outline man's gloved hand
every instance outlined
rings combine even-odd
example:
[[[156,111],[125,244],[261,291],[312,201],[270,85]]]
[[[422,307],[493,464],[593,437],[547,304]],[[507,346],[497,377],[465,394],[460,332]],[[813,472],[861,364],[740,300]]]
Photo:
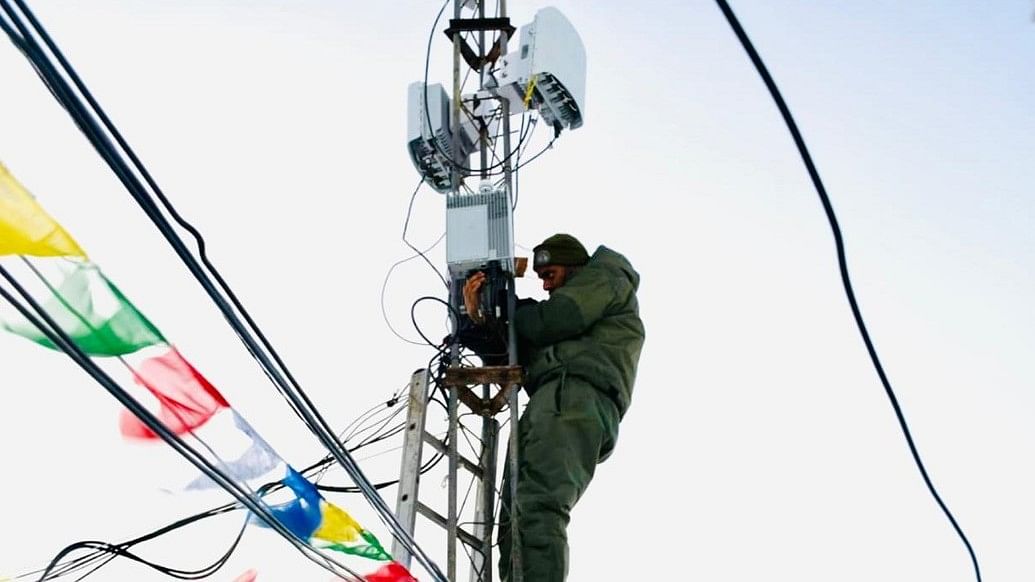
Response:
[[[471,320],[477,324],[481,324],[485,322],[485,315],[481,309],[480,293],[486,279],[486,275],[480,271],[471,275],[467,280],[463,289],[463,295],[466,311]]]

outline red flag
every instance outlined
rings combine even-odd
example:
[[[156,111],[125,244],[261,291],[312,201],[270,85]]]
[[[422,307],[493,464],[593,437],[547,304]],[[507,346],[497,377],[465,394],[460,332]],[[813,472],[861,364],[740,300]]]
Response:
[[[396,562],[390,562],[375,572],[365,576],[366,582],[419,582],[408,571],[405,567]]]
[[[235,578],[233,582],[254,582],[257,578],[257,571],[254,569],[249,569],[241,574],[239,577]]]
[[[133,370],[135,381],[149,390],[159,401],[161,407],[157,415],[164,425],[177,435],[183,435],[201,426],[222,408],[229,408],[229,404],[215,388],[181,356],[177,349],[173,348],[163,356],[148,359]],[[157,435],[128,410],[123,410],[120,420],[120,431],[126,438],[157,439]]]

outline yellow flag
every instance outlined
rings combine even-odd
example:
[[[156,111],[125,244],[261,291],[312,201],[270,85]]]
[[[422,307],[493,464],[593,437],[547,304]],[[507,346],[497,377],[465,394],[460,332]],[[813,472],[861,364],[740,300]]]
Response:
[[[8,171],[6,167],[0,164],[0,255],[65,256],[86,257],[85,253],[71,236],[51,217],[43,209],[28,192]]]
[[[321,500],[323,518],[320,527],[314,532],[313,537],[332,542],[351,542],[359,539],[362,528],[347,512],[335,505]]]

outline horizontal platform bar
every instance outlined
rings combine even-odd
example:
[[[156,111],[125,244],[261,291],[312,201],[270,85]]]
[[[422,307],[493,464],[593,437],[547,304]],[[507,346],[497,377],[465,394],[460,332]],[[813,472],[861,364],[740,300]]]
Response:
[[[490,17],[488,18],[472,18],[450,19],[450,26],[443,32],[452,39],[452,35],[458,32],[481,31],[506,31],[508,38],[512,38],[516,30],[510,21],[509,17]]]
[[[497,384],[503,386],[513,384],[522,384],[524,380],[522,366],[498,366],[470,367],[452,366],[447,368],[445,372],[445,386],[466,386],[484,384]]]

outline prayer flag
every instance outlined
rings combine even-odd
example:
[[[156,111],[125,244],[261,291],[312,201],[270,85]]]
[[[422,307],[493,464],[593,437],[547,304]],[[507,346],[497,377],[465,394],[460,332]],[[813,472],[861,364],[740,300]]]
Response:
[[[27,190],[10,174],[6,167],[0,164],[0,255],[61,256],[86,257],[85,253],[76,242],[52,217],[48,215]]]
[[[177,435],[184,435],[202,426],[215,414],[229,405],[222,395],[173,348],[163,356],[148,359],[134,369],[134,380],[146,388],[159,400],[160,409],[157,415],[163,424]],[[123,435],[130,438],[158,439],[156,434],[128,410],[123,410],[120,420],[120,429]]]
[[[44,280],[52,296],[41,303],[45,311],[81,350],[92,356],[119,356],[135,352],[145,347],[165,343],[165,339],[155,326],[103,275],[97,266],[86,262],[77,262],[69,269],[62,269],[64,278],[56,287]],[[5,329],[51,349],[58,349],[37,327],[25,319],[3,323]]]
[[[221,453],[227,441],[246,439],[247,448],[232,460],[221,463],[220,468],[232,478],[241,482],[273,481],[274,470],[279,466],[286,468],[286,464],[265,440],[233,409],[225,409],[218,412],[196,435]],[[206,475],[200,475],[185,487],[189,490],[198,490],[215,488],[219,486]],[[219,416],[230,415],[234,425],[230,428]],[[279,474],[284,474],[283,469]]]
[[[364,577],[367,582],[418,582],[417,579],[410,574],[405,567],[398,563],[393,561],[373,573],[369,574]]]

